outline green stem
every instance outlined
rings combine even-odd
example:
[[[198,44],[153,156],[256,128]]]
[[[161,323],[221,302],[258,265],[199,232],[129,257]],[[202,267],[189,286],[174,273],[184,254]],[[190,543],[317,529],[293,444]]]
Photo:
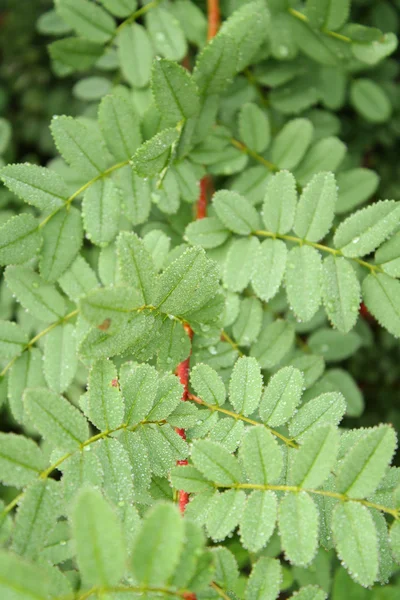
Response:
[[[236,139],[232,137],[229,142],[243,153],[248,155],[272,172],[277,172],[281,169],[279,167],[256,152],[255,152],[249,148],[243,143]]]
[[[346,43],[352,43],[352,39],[349,37],[331,30],[324,28],[318,31],[328,36]],[[309,20],[307,16],[297,10],[292,8],[288,8],[288,12],[294,17],[303,22],[309,24]]]
[[[96,182],[108,176],[115,171],[129,164],[130,160],[128,160],[118,163],[110,167],[84,184],[70,196],[65,200],[64,204],[57,208],[51,213],[38,225],[38,229],[43,228],[58,212],[64,208],[68,209],[71,203],[80,195],[87,189]]]
[[[38,474],[38,478],[44,480],[50,476],[52,472],[68,459],[78,452],[82,452],[88,446],[121,430],[134,431],[140,426],[153,424],[162,425],[166,424],[166,420],[156,421],[150,421],[144,420],[133,426],[128,426],[127,424],[123,424],[115,428],[104,431],[89,438],[85,441],[77,446],[76,450],[66,453],[46,469],[42,471]],[[0,514],[0,521],[7,514],[17,505],[24,495],[26,491],[22,491],[19,495],[14,498],[2,511]]]
[[[191,592],[188,590],[178,590],[173,588],[141,585],[136,586],[96,586],[90,589],[81,595],[76,597],[79,600],[86,600],[94,594],[98,594],[100,597],[104,594],[119,593],[134,593],[142,595],[147,593],[160,594],[167,596],[178,597],[184,600]],[[57,600],[67,600],[65,597]]]
[[[233,418],[238,421],[242,421],[252,425],[262,425],[268,429],[271,433],[282,441],[287,445],[293,448],[298,448],[298,444],[292,439],[288,438],[282,434],[264,424],[224,408],[208,403],[202,399],[192,394],[189,394],[188,398],[196,403],[205,407],[213,412],[219,412]]]
[[[153,1],[143,6],[137,10],[133,13],[118,26],[112,39],[113,41],[118,34],[118,33],[128,25],[134,22],[144,15],[153,8],[157,7],[163,0],[153,0]]]
[[[377,504],[364,499],[353,498],[341,493],[323,490],[319,490],[304,488],[298,486],[263,484],[243,483],[231,484],[231,485],[215,483],[215,488],[234,489],[261,490],[262,491],[279,491],[295,493],[305,492],[310,494],[319,495],[336,499],[342,502],[348,502],[350,501],[359,503],[369,507],[391,515],[396,519],[400,519],[399,509],[393,509],[380,504]]]
[[[78,315],[79,311],[80,310],[76,309],[63,317],[57,321],[56,321],[40,332],[35,336],[23,347],[22,352],[23,352],[29,349],[41,338],[59,325],[65,322]],[[4,368],[1,372],[0,377],[3,377],[12,366],[20,355],[20,354],[12,359]]]
[[[264,230],[258,230],[253,232],[254,235],[276,239],[279,239],[295,243],[301,245],[307,245],[324,252],[329,253],[335,256],[344,256],[340,249],[335,249],[325,245],[309,241],[295,236],[276,233]],[[384,272],[379,265],[374,265],[361,259],[354,257],[344,257],[355,262],[368,269],[373,273],[380,272]]]
[[[239,356],[242,357],[246,355],[240,350],[240,349],[238,344],[230,337],[226,331],[222,330],[221,335],[221,339],[229,344],[234,350],[238,352]]]

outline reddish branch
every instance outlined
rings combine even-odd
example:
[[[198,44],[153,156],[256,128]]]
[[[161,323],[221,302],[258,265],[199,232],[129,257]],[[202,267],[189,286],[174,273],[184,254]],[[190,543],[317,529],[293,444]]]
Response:
[[[208,193],[212,191],[212,179],[207,175],[200,180],[200,189],[196,209],[196,219],[201,219],[206,217],[207,213],[207,207]],[[208,0],[207,8],[208,12],[208,39],[213,38],[218,31],[220,24],[220,17],[219,0]],[[176,370],[176,373],[184,387],[182,401],[187,401],[189,394],[189,386],[190,360],[191,350],[188,358],[179,364]],[[187,504],[189,500],[189,494],[181,489],[178,493],[178,497],[179,509],[183,515]],[[191,341],[193,337],[193,332],[190,326],[186,325],[185,330]],[[190,68],[190,62],[188,56],[182,62],[182,66],[189,70]],[[184,429],[176,428],[176,432],[185,440],[186,436]],[[188,465],[187,460],[177,461],[177,465]],[[195,594],[192,599],[196,599]],[[187,600],[192,600],[189,596]]]
[[[207,39],[209,40],[213,38],[217,33],[219,29],[220,25],[220,13],[219,0],[207,0],[208,25],[208,34]]]

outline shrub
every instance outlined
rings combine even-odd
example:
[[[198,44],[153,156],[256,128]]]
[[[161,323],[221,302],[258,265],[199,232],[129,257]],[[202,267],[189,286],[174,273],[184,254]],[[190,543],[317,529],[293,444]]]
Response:
[[[4,268],[0,291],[0,399],[5,405],[5,421],[0,437],[1,516],[0,587],[4,600],[113,599],[140,597],[269,599],[288,597],[304,600],[398,597],[400,551],[400,476],[393,462],[397,441],[394,426],[366,417],[369,427],[356,427],[365,407],[353,361],[369,352],[383,329],[391,349],[400,335],[400,203],[375,193],[400,188],[382,159],[393,151],[398,129],[395,51],[398,11],[388,3],[308,0],[190,1],[56,0],[55,8],[41,14],[36,27],[42,35],[58,37],[48,45],[54,74],[63,80],[63,105],[70,114],[52,117],[50,128],[57,156],[46,161],[53,145],[38,143],[36,158],[49,164],[9,163],[1,169],[0,263]],[[13,113],[0,122],[0,149],[6,162],[19,152],[10,147]],[[360,8],[369,5],[366,22],[352,22]]]

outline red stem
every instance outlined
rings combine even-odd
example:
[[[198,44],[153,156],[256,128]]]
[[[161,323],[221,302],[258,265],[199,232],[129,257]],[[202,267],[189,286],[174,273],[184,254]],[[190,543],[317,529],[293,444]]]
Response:
[[[212,187],[212,179],[207,175],[200,180],[200,190],[196,208],[196,219],[202,219],[206,217],[207,213],[207,198],[208,192]],[[219,0],[208,0],[207,8],[208,10],[208,40],[216,35],[220,26],[220,15]],[[189,386],[190,361],[191,349],[188,358],[181,362],[176,369],[176,373],[184,387],[182,401],[187,401],[189,394]],[[179,490],[178,495],[179,508],[182,514],[183,514],[189,501],[189,494],[183,490]],[[190,62],[187,55],[182,62],[182,66],[189,70],[190,68]],[[191,341],[193,337],[193,332],[189,325],[185,325],[185,330]],[[185,441],[186,437],[185,430],[180,428],[176,428],[176,431]],[[177,465],[188,465],[187,460],[177,461]],[[196,596],[192,595],[194,600]]]
[[[208,24],[208,32],[207,39],[209,40],[213,38],[218,32],[220,25],[220,13],[219,0],[207,0]]]

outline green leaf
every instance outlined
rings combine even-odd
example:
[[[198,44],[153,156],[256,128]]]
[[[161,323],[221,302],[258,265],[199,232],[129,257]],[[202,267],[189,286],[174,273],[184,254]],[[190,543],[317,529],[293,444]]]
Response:
[[[280,503],[279,510],[279,527],[282,545],[286,559],[296,566],[307,566],[313,559],[317,550],[318,540],[318,511],[311,497],[305,492],[287,494]]]
[[[100,0],[107,10],[112,14],[120,18],[129,17],[137,8],[138,0]]]
[[[87,451],[75,453],[63,463],[61,467],[63,474],[62,480],[65,502],[69,504],[74,501],[81,490],[86,486],[91,486],[101,488],[103,484],[104,476],[102,466],[98,457],[95,452]]]
[[[132,167],[129,165],[116,172],[115,182],[122,195],[121,208],[122,211],[133,225],[138,225],[148,220],[151,207],[151,195],[150,186],[148,180],[140,177],[136,173]]]
[[[200,108],[198,92],[194,81],[187,70],[170,60],[161,59],[154,62],[152,73],[152,92],[157,106],[164,119],[166,119],[168,123],[175,124],[182,120],[196,115]]]
[[[195,67],[193,73],[193,77],[197,85],[201,95],[204,97],[221,94],[229,84],[236,71],[236,66],[231,58],[236,52],[235,41],[228,36],[220,35],[215,37],[207,43],[203,50],[197,57]]]
[[[283,458],[281,450],[273,435],[264,427],[260,425],[248,429],[244,437],[240,450],[240,457],[245,469],[249,482],[257,484],[269,484],[278,481],[283,467]]]
[[[289,366],[281,369],[271,378],[265,390],[260,404],[259,413],[263,422],[271,426],[276,426],[281,425],[288,421],[294,413],[300,401],[304,384],[304,378],[302,374],[298,369]]]
[[[96,329],[92,329],[83,340],[79,349],[80,354],[92,358],[107,358],[123,352],[130,347],[132,352],[134,348],[148,343],[151,338],[152,330],[154,326],[154,318],[151,316],[147,316],[142,313],[135,313],[124,321],[124,326],[119,328],[116,332],[110,333]],[[110,306],[107,306],[104,312],[109,314]],[[100,319],[98,324],[102,324],[107,317]],[[111,313],[113,319],[118,313]],[[105,326],[109,323],[106,321]],[[95,308],[103,308],[101,306]]]
[[[111,83],[106,77],[92,76],[79,80],[74,86],[72,92],[74,96],[80,100],[87,101],[98,101],[110,91],[111,87]]]
[[[54,286],[43,281],[43,279],[29,268],[21,266],[15,266],[6,268],[5,277],[8,286],[15,295],[22,306],[25,308],[36,318],[43,321],[52,321],[57,320],[65,314],[65,304],[64,299]]]
[[[395,520],[392,525],[390,529],[390,534],[389,538],[392,551],[394,557],[397,562],[400,562],[400,522],[397,520]]]
[[[0,177],[4,184],[21,199],[42,211],[51,212],[62,206],[68,197],[68,191],[65,183],[59,175],[49,169],[24,163],[26,164],[10,164],[2,168],[0,172]]]
[[[157,53],[172,61],[181,61],[187,53],[187,43],[183,32],[178,21],[171,12],[162,6],[156,6],[146,14],[146,26],[154,46]]]
[[[305,488],[318,488],[325,480],[329,475],[331,470],[335,464],[339,447],[339,434],[337,429],[331,425],[325,425],[311,431],[303,437],[301,447],[296,453],[290,472],[290,484]]]
[[[338,503],[333,512],[332,523],[332,528],[336,549],[339,557],[353,579],[365,587],[372,586],[378,574],[378,557],[377,534],[371,514],[366,507],[356,502],[348,502],[344,503]]]
[[[87,0],[56,0],[56,8],[58,13],[68,25],[70,25],[78,34],[87,39],[94,42],[104,43],[108,41],[114,33],[115,23],[113,18],[99,6]]]
[[[101,179],[90,186],[85,193],[83,199],[82,208],[84,224],[88,239],[94,244],[101,246],[105,246],[111,242],[118,233],[120,213],[120,195],[113,181],[109,179]]]
[[[135,151],[140,146],[142,139],[139,124],[139,119],[131,104],[122,97],[115,94],[106,96],[102,100],[99,107],[99,122],[102,133],[107,146],[113,157],[119,162],[123,162],[131,158]]]
[[[253,491],[247,499],[245,508],[240,523],[240,534],[242,546],[251,552],[258,552],[266,545],[274,531],[277,517],[277,510],[278,506],[276,494],[270,490],[264,491]]]
[[[157,365],[160,370],[169,371],[173,370],[190,355],[191,349],[191,345],[190,340],[182,323],[174,319],[164,318],[160,329],[157,353]]]
[[[95,177],[106,170],[107,166],[107,156],[100,133],[96,128],[90,127],[78,120],[71,117],[63,116],[56,116],[52,118],[51,127],[51,131],[58,150],[63,157],[70,166],[83,176],[90,179]]]
[[[342,333],[348,333],[354,326],[357,320],[360,300],[360,285],[356,274],[350,262],[344,258],[329,256],[323,261],[322,278],[322,295],[325,308],[329,319],[334,326]]]
[[[30,387],[45,387],[46,385],[42,369],[43,365],[43,357],[41,352],[36,348],[31,348],[26,351],[15,361],[10,370],[8,385],[8,399],[11,412],[15,419],[20,423],[24,422],[23,406],[22,397],[25,388]]]
[[[44,388],[27,389],[24,395],[24,404],[30,418],[39,432],[57,448],[65,450],[77,450],[80,444],[86,441],[89,437],[88,424],[86,420],[80,412],[69,402],[61,396],[56,393]]]
[[[300,408],[289,424],[289,434],[301,442],[307,432],[321,425],[329,424],[336,425],[341,421],[346,409],[346,404],[343,396],[339,393],[332,392],[323,394],[308,402]]]
[[[132,567],[136,580],[143,585],[162,585],[172,576],[178,564],[184,541],[184,523],[176,507],[170,504],[160,503],[153,507],[147,514],[142,526],[135,539],[132,554]]]
[[[314,332],[310,337],[308,341],[311,350],[316,354],[320,354],[328,361],[339,361],[347,358],[353,355],[362,344],[362,338],[355,332],[343,333],[331,329],[327,327],[323,327]]]
[[[135,288],[137,291],[139,299],[139,303],[148,304],[152,304],[154,299],[156,274],[152,259],[143,242],[134,232],[121,232],[117,239],[117,252],[119,269],[121,276],[123,282]]]
[[[44,479],[36,481],[29,486],[22,499],[18,510],[13,531],[13,539],[11,548],[14,552],[27,558],[38,559],[41,552],[50,534],[54,528],[58,517],[62,509],[62,505],[61,484],[51,479]]]
[[[268,230],[275,233],[285,234],[291,230],[293,226],[295,216],[297,201],[296,180],[289,171],[283,170],[278,173],[274,174],[268,181],[262,212],[263,221]]]
[[[5,599],[16,600],[45,600],[51,593],[51,582],[48,576],[48,570],[45,565],[33,564],[26,562],[21,558],[10,552],[5,550],[0,550],[0,592]]]
[[[239,114],[239,130],[240,138],[245,144],[249,148],[257,153],[261,153],[265,151],[269,145],[271,136],[268,115],[255,104],[251,103],[248,103],[243,105]]]
[[[332,30],[336,30],[342,27],[345,23],[349,15],[350,5],[350,0],[307,0],[306,5],[306,13],[311,25],[317,28],[325,27],[327,29]]]
[[[321,300],[322,277],[322,262],[320,253],[314,248],[305,245],[292,248],[288,255],[286,274],[286,289],[288,300],[294,312],[299,319],[306,322],[311,320],[319,308]]]
[[[245,591],[245,600],[275,600],[279,595],[282,579],[282,568],[279,560],[261,556],[253,566]]]
[[[252,204],[245,198],[236,192],[225,190],[219,190],[213,197],[213,206],[219,219],[229,230],[241,235],[247,235],[260,228],[260,221],[258,213]]]
[[[315,242],[323,238],[331,228],[334,215],[334,210],[337,197],[337,193],[335,177],[332,173],[317,173],[310,181],[304,189],[301,195],[297,208],[295,220],[293,229],[300,238]]]
[[[157,271],[161,269],[164,265],[170,248],[171,239],[164,233],[160,230],[153,230],[148,233],[144,236],[143,240],[145,247],[148,251],[153,259],[154,265]]]
[[[254,259],[254,269],[251,278],[251,282],[254,290],[259,298],[267,302],[276,295],[281,284],[285,272],[287,257],[288,254],[286,244],[280,240],[275,239],[271,240],[268,239],[261,243]]]
[[[0,265],[15,264],[20,264],[26,262],[39,252],[42,244],[42,234],[38,227],[38,221],[31,214],[22,214],[9,218],[0,228]]]
[[[207,440],[197,440],[193,443],[191,456],[195,467],[208,479],[219,483],[228,485],[239,482],[242,476],[240,467],[236,458],[229,453],[222,444]]]
[[[80,211],[70,206],[69,210],[64,210],[57,213],[46,225],[43,231],[43,247],[40,262],[40,271],[41,275],[46,281],[53,282],[57,281],[65,272],[74,260],[79,251],[83,241],[83,232]]]
[[[350,90],[350,101],[356,111],[370,123],[381,123],[386,121],[390,118],[392,111],[392,106],[389,98],[382,87],[372,80],[366,78],[362,78],[353,81]]]
[[[317,141],[313,145],[295,172],[296,180],[302,185],[308,183],[313,176],[315,172],[324,171],[336,171],[343,160],[347,149],[345,144],[338,138],[334,136],[330,136]],[[337,191],[335,188],[335,199],[336,201]]]
[[[308,586],[303,587],[297,592],[290,596],[290,600],[326,600],[327,594],[323,590],[316,586],[310,585],[306,585]]]
[[[243,291],[249,283],[255,267],[254,262],[254,257],[258,255],[259,242],[256,237],[248,237],[234,240],[230,246],[227,255],[223,273],[223,278],[226,285],[229,290],[239,292]]]
[[[215,263],[207,258],[204,250],[197,248],[189,248],[178,258],[171,263],[160,276],[154,302],[155,306],[163,312],[181,316],[188,319],[196,314],[201,323],[201,310],[217,295],[219,288],[217,267]]]
[[[134,493],[132,470],[128,452],[119,440],[107,437],[96,443],[95,450],[97,456],[100,461],[104,476],[103,490],[106,497],[115,505],[121,509],[119,513],[124,513],[126,504],[130,505],[133,501]]]
[[[53,61],[54,69],[60,73],[60,75],[68,74],[75,71],[85,71],[93,65],[94,65],[104,52],[104,48],[103,44],[99,44],[82,38],[78,38],[74,36],[58,40],[48,45],[49,54]]]
[[[400,282],[387,275],[382,273],[374,275],[370,274],[364,280],[362,286],[363,299],[368,309],[381,325],[396,337],[400,337]]]
[[[171,374],[167,374],[159,380],[158,386],[153,405],[150,411],[146,416],[146,420],[153,421],[162,420],[166,419],[175,409],[181,400],[183,392],[183,385],[180,383],[179,378]]]
[[[343,222],[339,226],[335,233],[334,240],[335,247],[340,249],[344,256],[353,257],[362,256],[368,254],[374,250],[394,232],[398,226],[400,221],[400,204],[394,201],[384,200],[373,204],[354,213]]]
[[[157,373],[154,367],[145,364],[139,365],[132,363],[124,363],[120,372],[120,383],[125,405],[125,414],[124,421],[128,426],[135,425],[145,418],[155,401],[158,385],[158,378]]]
[[[379,182],[379,177],[374,171],[363,168],[356,168],[346,171],[342,171],[337,174],[338,194],[338,198],[335,209],[335,214],[341,214],[351,210],[371,197],[377,189]]]
[[[239,346],[250,346],[259,335],[262,325],[263,312],[261,302],[256,298],[252,297],[250,298],[244,298],[240,304],[240,311],[237,319],[234,324],[232,329],[235,340]]]
[[[262,331],[258,339],[251,349],[250,354],[256,358],[262,368],[271,368],[278,364],[290,350],[294,340],[294,329],[292,324],[282,319],[278,319],[265,327]]]
[[[78,255],[72,264],[60,278],[58,282],[60,286],[65,293],[72,301],[76,302],[84,295],[85,295],[99,285],[96,275],[89,265],[82,256]]]
[[[142,88],[148,85],[151,75],[151,70],[154,53],[150,39],[146,29],[141,25],[135,23],[127,25],[119,31],[117,38],[119,62],[121,66],[122,73],[128,82],[135,87]]]
[[[119,387],[117,376],[117,371],[113,363],[105,359],[94,361],[90,370],[88,384],[88,416],[92,423],[101,431],[113,430],[123,423],[125,407]]]
[[[44,376],[49,387],[54,391],[58,393],[62,393],[67,389],[74,378],[78,364],[75,327],[70,324],[66,324],[58,326],[48,333],[45,338],[44,357]]]
[[[17,435],[12,433],[0,433],[0,463],[1,481],[6,485],[11,485],[17,487],[22,487],[34,480],[46,466],[46,460],[41,450],[32,440],[21,435]]]
[[[398,231],[388,239],[383,245],[379,247],[375,254],[375,261],[379,264],[383,271],[392,277],[400,277],[400,235]]]
[[[80,303],[81,312],[85,319],[102,331],[111,333],[118,329],[122,326],[126,326],[129,318],[137,309],[141,304],[141,300],[138,291],[131,287],[124,286],[118,287],[111,286],[107,288],[102,288],[95,290],[82,299]]]
[[[87,487],[80,492],[74,505],[71,517],[72,532],[76,544],[77,562],[85,584],[89,586],[94,585],[112,586],[117,584],[123,576],[125,569],[125,552],[122,528],[114,511],[97,489]]]
[[[210,502],[209,510],[207,514],[206,526],[209,536],[215,541],[221,541],[227,537],[240,522],[244,508],[246,496],[243,490],[230,490],[220,494],[216,492]]]
[[[265,40],[265,31],[269,29],[269,13],[268,9],[262,1],[257,0],[253,2],[246,3],[236,10],[227,20],[223,22],[220,32],[221,37],[228,36],[236,42],[236,68],[238,72],[243,71],[253,59],[262,44]]]
[[[12,358],[22,353],[26,344],[29,342],[28,337],[21,327],[17,323],[9,321],[0,321],[0,356],[4,358]]]
[[[217,217],[207,217],[200,220],[194,221],[188,225],[185,231],[185,238],[193,245],[198,245],[207,249],[217,247],[221,245],[226,241],[230,234],[229,230],[227,229]]]
[[[379,39],[368,40],[367,43],[363,42],[359,43],[356,42],[352,44],[351,49],[354,56],[360,61],[369,65],[374,65],[380,62],[382,59],[391,54],[396,50],[398,42],[396,35],[391,32],[381,35]]]
[[[338,492],[343,493],[352,498],[364,498],[373,494],[380,482],[392,458],[397,446],[397,442],[396,433],[390,425],[381,425],[365,432],[355,445],[348,451],[345,457],[340,464],[340,468],[337,473],[336,485]]]
[[[353,377],[346,371],[342,369],[329,369],[324,375],[323,380],[329,383],[332,387],[330,391],[340,391],[343,395],[346,401],[347,406],[346,413],[349,416],[357,417],[361,415],[364,409],[364,399],[361,391]]]
[[[225,402],[226,394],[225,386],[223,381],[216,371],[206,364],[197,364],[191,369],[190,376],[190,382],[199,397],[210,404],[222,406]]]
[[[214,580],[225,590],[234,588],[239,576],[239,572],[236,559],[232,552],[225,547],[221,546],[218,546],[211,549],[216,570]]]
[[[173,468],[170,475],[172,485],[179,490],[184,490],[191,493],[201,492],[208,489],[213,489],[209,481],[194,467],[190,465],[180,466]]]
[[[297,166],[305,154],[311,142],[313,134],[313,125],[308,119],[295,119],[285,124],[282,129],[275,138],[273,143],[271,152],[272,160],[281,169],[292,169]]]
[[[172,146],[177,142],[179,135],[177,129],[169,128],[162,131],[141,145],[137,150],[132,158],[135,171],[142,177],[151,177],[159,174],[167,165],[170,159],[172,151]]]
[[[256,410],[259,404],[262,390],[263,383],[260,366],[255,358],[249,357],[240,357],[236,363],[233,369],[229,385],[229,399],[236,412],[243,415],[248,416]]]

